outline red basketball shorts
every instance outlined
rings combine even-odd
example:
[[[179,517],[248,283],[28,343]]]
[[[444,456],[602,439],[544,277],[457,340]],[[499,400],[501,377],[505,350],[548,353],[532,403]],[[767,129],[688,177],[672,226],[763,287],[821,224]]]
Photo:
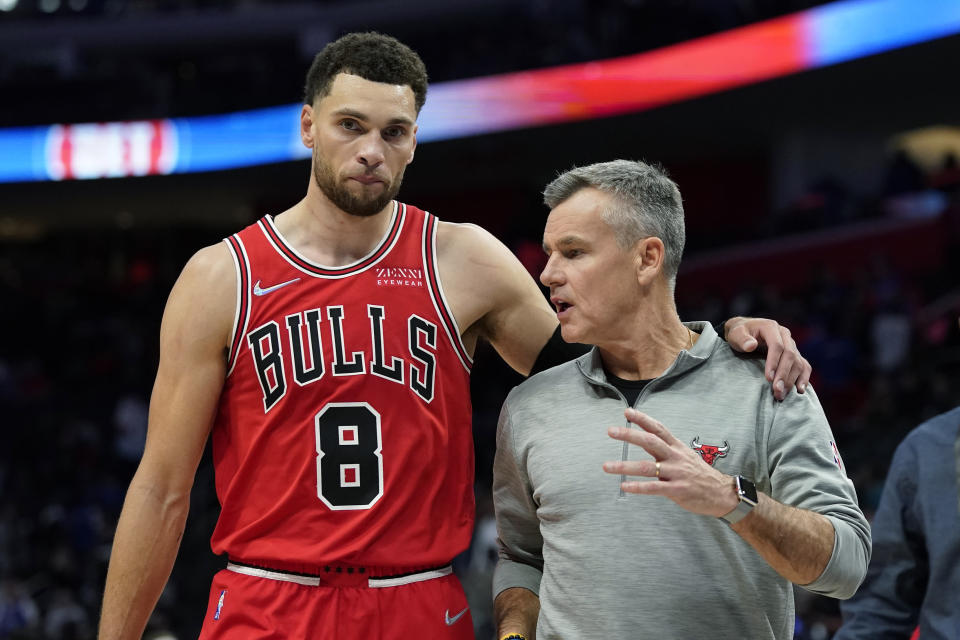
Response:
[[[357,574],[332,574],[328,577],[307,576],[232,564],[214,576],[200,639],[258,640],[267,639],[407,640],[418,637],[445,640],[474,640],[473,625],[465,595],[458,580],[448,568],[393,578],[370,578]]]

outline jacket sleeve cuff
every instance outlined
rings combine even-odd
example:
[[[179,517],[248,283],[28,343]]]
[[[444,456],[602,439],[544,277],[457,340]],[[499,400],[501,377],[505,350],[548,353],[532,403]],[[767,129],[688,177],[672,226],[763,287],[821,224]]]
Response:
[[[520,587],[527,589],[539,596],[539,591],[542,574],[541,570],[533,566],[508,559],[501,556],[494,573],[493,582],[493,595],[494,599],[501,592],[509,588]]]
[[[840,599],[847,599],[854,595],[866,575],[870,552],[869,543],[862,540],[851,525],[831,515],[825,515],[834,527],[834,546],[830,560],[821,575],[811,583],[802,586],[807,590],[817,594]]]

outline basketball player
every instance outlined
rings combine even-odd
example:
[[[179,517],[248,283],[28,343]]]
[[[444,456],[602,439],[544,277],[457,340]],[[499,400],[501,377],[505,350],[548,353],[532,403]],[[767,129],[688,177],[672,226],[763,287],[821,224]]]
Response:
[[[276,217],[268,216],[217,245],[202,249],[187,263],[169,298],[162,323],[160,364],[151,401],[149,430],[143,459],[131,483],[118,526],[107,578],[100,631],[101,639],[139,638],[172,567],[187,514],[191,484],[208,436],[212,437],[217,491],[223,509],[211,540],[214,553],[228,555],[229,566],[214,577],[200,638],[473,638],[466,599],[450,568],[450,560],[469,545],[473,523],[473,467],[469,375],[476,341],[487,338],[511,366],[523,374],[564,361],[573,354],[556,332],[557,320],[532,279],[505,246],[476,226],[441,223],[432,215],[394,200],[416,147],[416,119],[425,99],[428,78],[419,56],[396,40],[375,34],[351,34],[327,46],[316,58],[308,75],[299,133],[313,154],[306,198]],[[727,335],[740,349],[751,350],[760,338],[768,345],[768,366],[778,397],[794,384],[802,391],[810,371],[787,334],[772,321],[739,322]]]

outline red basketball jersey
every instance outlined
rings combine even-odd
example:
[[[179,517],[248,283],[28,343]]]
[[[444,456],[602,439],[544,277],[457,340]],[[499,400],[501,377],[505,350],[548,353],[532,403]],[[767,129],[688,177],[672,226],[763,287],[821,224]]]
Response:
[[[436,262],[437,218],[412,206],[395,203],[389,230],[376,248],[360,262],[332,269],[307,260],[283,239],[269,215],[226,240],[238,268],[238,307],[227,374],[212,435],[217,494],[223,508],[211,541],[213,551],[247,562],[296,571],[336,563],[378,567],[424,567],[445,564],[469,545],[474,520],[473,467],[469,374],[472,363],[443,294]]]

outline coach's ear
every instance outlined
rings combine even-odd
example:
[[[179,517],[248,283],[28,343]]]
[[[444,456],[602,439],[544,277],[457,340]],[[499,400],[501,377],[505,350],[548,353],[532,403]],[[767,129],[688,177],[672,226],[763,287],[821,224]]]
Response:
[[[300,117],[300,137],[305,147],[309,148],[313,148],[314,144],[313,121],[313,113],[311,105],[305,104],[302,107]]]
[[[665,248],[662,240],[654,235],[637,241],[634,249],[635,253],[635,266],[638,283],[642,286],[649,286],[662,271],[665,255]]]

